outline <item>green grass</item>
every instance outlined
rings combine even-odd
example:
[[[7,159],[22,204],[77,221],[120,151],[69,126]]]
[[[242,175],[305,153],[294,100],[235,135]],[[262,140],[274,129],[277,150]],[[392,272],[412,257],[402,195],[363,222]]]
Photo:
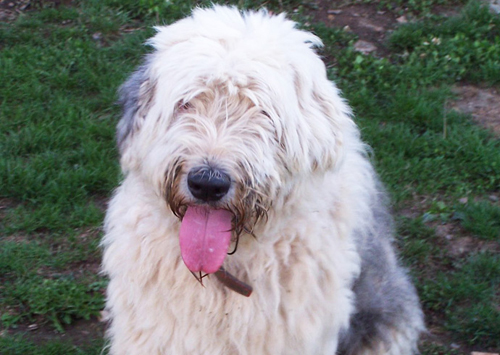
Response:
[[[462,208],[462,214],[459,215],[462,222],[463,227],[479,238],[490,240],[498,240],[500,233],[500,207],[493,205],[486,201],[469,204]]]
[[[0,147],[4,157],[0,161],[0,193],[16,203],[16,208],[9,209],[1,226],[6,233],[13,233],[17,231],[60,230],[99,224],[102,216],[94,198],[107,195],[117,183],[116,155],[113,145],[114,130],[112,117],[116,112],[114,105],[116,88],[140,55],[137,50],[144,39],[144,33],[133,34],[124,38],[116,32],[128,20],[122,15],[109,15],[110,10],[102,9],[102,15],[96,18],[97,9],[82,9],[83,15],[75,7],[63,10],[50,9],[20,17],[14,25],[2,27],[0,38],[2,45],[2,59],[0,69],[0,83],[2,95],[0,128],[4,134]],[[92,35],[101,30],[102,42],[93,40]]]
[[[444,324],[445,328],[456,334],[461,334],[468,345],[474,345],[480,341],[483,346],[498,348],[498,335],[500,331],[500,313],[495,309],[499,302],[500,298],[497,293],[500,280],[500,257],[492,253],[481,253],[458,262],[453,265],[453,271],[441,272],[431,278],[425,279],[425,283],[419,283],[418,288],[425,307],[443,315],[446,320]]]
[[[449,349],[448,347],[436,344],[431,344],[425,343],[421,348],[421,353],[424,355],[459,355],[460,353],[458,350],[454,349]]]
[[[401,27],[391,35],[389,43],[402,43],[411,36],[413,45],[404,45],[405,52],[397,51],[388,58],[379,59],[355,52],[344,39],[342,56],[338,54],[339,42],[335,40],[336,30],[330,30],[331,38],[324,26],[319,26],[320,33],[329,39],[327,49],[337,62],[337,66],[330,71],[331,77],[336,80],[355,109],[364,137],[376,151],[377,164],[384,180],[394,190],[396,200],[405,200],[411,193],[432,194],[439,192],[463,195],[471,191],[478,193],[497,190],[500,185],[500,143],[488,133],[473,125],[467,117],[447,110],[445,105],[454,98],[448,85],[459,81],[499,83],[500,77],[500,19],[472,2],[464,10],[458,19],[464,24],[463,31],[454,27],[452,31],[441,30],[448,22],[455,23],[455,19],[431,22],[426,21]],[[461,61],[454,66],[446,66],[440,61],[452,52],[467,52],[470,59]],[[415,43],[432,42],[432,38],[438,38],[441,44],[427,45],[416,45]],[[478,33],[472,33],[468,21],[475,25]],[[476,48],[477,37],[484,38]],[[481,54],[483,50],[492,55]]]
[[[437,6],[441,6],[456,7],[467,3],[467,0],[381,0],[379,1],[365,0],[365,2],[374,3],[379,4],[380,7],[388,10],[393,11],[398,14],[406,14],[412,16],[416,16],[420,17],[424,16],[428,16],[432,14],[432,10]]]
[[[32,322],[41,317],[52,324],[58,331],[63,332],[63,324],[69,324],[76,319],[88,319],[92,316],[98,316],[103,306],[102,290],[105,286],[106,282],[90,271],[84,270],[77,266],[84,261],[98,263],[99,256],[97,252],[97,233],[78,233],[58,235],[54,233],[49,236],[37,234],[16,241],[5,239],[0,241],[0,274],[2,278],[1,296],[0,300],[2,308],[1,322],[4,327],[11,327],[22,321]],[[82,237],[88,239],[82,244]]]
[[[113,0],[77,2],[71,7],[43,7],[21,16],[13,23],[0,23],[0,187],[0,319],[3,332],[0,338],[0,354],[98,354],[103,345],[102,339],[94,339],[85,345],[55,336],[53,341],[39,341],[29,334],[18,334],[17,330],[32,323],[59,333],[69,331],[78,319],[96,319],[103,305],[103,291],[107,281],[96,274],[100,258],[98,245],[105,201],[118,183],[120,175],[114,143],[114,129],[120,112],[115,104],[116,90],[147,50],[143,43],[152,33],[151,24],[171,22],[186,15],[194,5],[207,6],[208,1]],[[500,234],[500,205],[490,195],[498,196],[500,189],[500,140],[477,126],[467,116],[448,110],[448,106],[455,98],[450,86],[460,82],[484,85],[500,85],[500,19],[475,2],[465,5],[457,17],[440,18],[431,11],[437,5],[463,5],[463,1],[434,0],[390,1],[352,1],[378,3],[382,9],[422,20],[399,26],[386,43],[391,53],[384,58],[363,55],[353,49],[356,35],[314,22],[302,25],[318,34],[326,44],[323,54],[328,62],[329,72],[353,107],[364,139],[374,148],[373,161],[392,196],[396,210],[412,209],[411,217],[398,217],[398,244],[403,262],[410,267],[431,325],[446,334],[446,339],[461,345],[458,349],[430,340],[423,344],[422,353],[430,355],[468,355],[468,349],[499,349],[500,317],[499,308],[500,260],[497,254],[477,248],[458,256],[448,252],[455,240],[468,236],[478,246],[486,242],[498,251]],[[256,8],[266,5],[276,12],[287,11],[298,19],[310,19],[307,14],[314,9],[314,2],[285,1],[277,2],[241,0],[230,2],[242,8]],[[442,226],[451,228],[453,236],[449,241],[435,231]]]
[[[0,337],[0,347],[3,355],[24,355],[28,354],[33,355],[105,355],[102,350],[104,345],[102,340],[89,339],[84,346],[76,345],[63,341],[55,340],[41,345],[27,340],[23,337],[17,336],[15,337]]]
[[[20,16],[13,24],[1,24],[0,31],[1,58],[0,63],[0,128],[3,138],[0,142],[0,195],[9,207],[2,210],[0,248],[0,306],[2,327],[14,330],[21,324],[33,323],[63,332],[65,326],[79,319],[96,318],[103,306],[103,292],[106,281],[96,274],[100,258],[97,246],[103,214],[102,202],[118,183],[119,172],[114,144],[114,127],[116,123],[116,89],[146,50],[142,44],[151,32],[142,30],[123,35],[123,27],[137,24],[124,13],[96,2],[82,4],[77,7],[47,8]],[[1,337],[0,353],[18,354],[87,354],[72,345],[55,341],[43,347],[21,340]],[[86,270],[84,265],[94,265],[94,270]]]
[[[498,335],[500,331],[500,313],[497,306],[500,301],[498,290],[500,283],[500,256],[493,251],[474,253],[464,258],[450,255],[447,251],[447,243],[436,235],[433,228],[428,227],[423,221],[424,217],[414,219],[403,218],[398,222],[399,228],[400,242],[403,249],[402,255],[415,276],[417,288],[424,307],[428,312],[438,316],[443,320],[439,325],[454,334],[456,339],[473,348],[479,345],[488,348],[499,348]]]

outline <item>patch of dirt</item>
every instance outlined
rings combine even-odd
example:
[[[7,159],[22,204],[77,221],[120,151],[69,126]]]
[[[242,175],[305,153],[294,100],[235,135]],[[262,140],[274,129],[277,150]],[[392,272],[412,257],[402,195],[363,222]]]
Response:
[[[15,20],[22,13],[34,10],[45,7],[57,7],[61,5],[68,5],[72,3],[72,0],[0,0],[0,22],[6,22]]]
[[[82,253],[79,260],[67,263],[63,269],[59,268],[55,269],[47,266],[40,266],[36,273],[46,278],[56,278],[70,275],[77,278],[83,277],[87,277],[91,275],[97,275],[100,273],[101,261],[101,256],[100,249],[94,250],[94,247],[91,246],[93,242],[101,238],[101,228],[87,228],[82,230],[77,236],[75,241],[70,241],[65,238],[59,238],[54,241],[49,241],[51,252],[55,254],[60,253],[69,253],[74,247],[81,248]]]
[[[0,0],[0,21],[11,21],[15,19],[19,14],[26,10],[30,7],[30,1],[18,1]]]
[[[10,329],[5,332],[9,335],[17,335],[21,334],[29,340],[36,344],[40,344],[57,339],[61,341],[66,341],[77,346],[83,346],[88,345],[93,339],[100,339],[104,337],[105,327],[106,324],[95,318],[88,320],[83,319],[75,321],[70,325],[66,325],[64,328],[64,333],[60,333],[51,326],[46,324],[40,324],[35,320],[34,322],[27,324],[21,324],[15,329]]]
[[[475,121],[480,125],[492,131],[495,135],[500,137],[500,92],[495,88],[482,88],[470,85],[462,85],[454,87],[453,91],[458,95],[459,99],[451,104],[451,108],[471,115],[474,121]]]
[[[100,273],[101,265],[101,261],[99,257],[94,259],[89,259],[81,261],[69,263],[64,270],[56,269],[50,267],[44,266],[39,267],[36,271],[37,274],[41,276],[45,279],[52,279],[70,276],[76,279],[92,277],[93,278]]]
[[[449,253],[455,257],[459,257],[468,254],[488,251],[496,253],[500,250],[498,244],[494,242],[479,241],[471,237],[461,237],[450,240]]]
[[[481,240],[475,237],[462,227],[459,221],[448,219],[444,222],[437,218],[424,223],[425,225],[433,229],[437,238],[435,241],[436,245],[440,246],[445,254],[452,259],[461,258],[477,253],[489,251],[487,252],[500,253],[500,243],[497,241],[491,241]],[[426,196],[414,195],[412,199],[394,214],[413,219],[421,217],[431,208],[433,201],[439,200],[438,196]],[[498,201],[497,196],[493,194],[487,197],[493,202]],[[464,205],[468,202],[468,198],[463,198],[458,201]]]
[[[107,196],[100,195],[96,195],[95,197],[94,195],[93,201],[101,211],[105,212],[107,210],[110,198]]]
[[[439,242],[443,245],[447,255],[452,258],[461,258],[470,255],[482,252],[490,252],[495,253],[500,252],[500,244],[494,241],[490,241],[480,240],[470,235],[456,222],[448,222],[450,223],[435,224],[431,226],[436,230],[436,235],[441,238]]]
[[[460,12],[460,8],[456,6],[447,6],[439,5],[435,7],[434,6],[432,13],[436,15],[448,17],[457,16]]]
[[[7,214],[7,210],[13,209],[19,205],[19,202],[18,202],[11,198],[6,198],[2,197],[1,199],[0,197],[0,220],[4,220]]]
[[[379,10],[377,5],[373,4],[363,4],[345,5],[345,1],[334,1],[322,0],[317,2],[318,8],[312,15],[315,22],[323,22],[326,26],[343,28],[347,31],[355,33],[359,38],[357,45],[358,50],[366,54],[373,52],[378,55],[382,56],[388,54],[385,44],[386,37],[395,27],[398,23],[397,16],[390,12]]]
[[[7,242],[19,244],[26,244],[30,243],[30,239],[31,239],[28,235],[22,234],[11,234],[13,235],[6,236],[2,238],[2,241]]]

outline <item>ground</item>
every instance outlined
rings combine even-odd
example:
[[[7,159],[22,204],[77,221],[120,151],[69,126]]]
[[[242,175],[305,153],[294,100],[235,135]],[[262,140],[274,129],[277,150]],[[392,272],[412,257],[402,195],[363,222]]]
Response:
[[[500,136],[500,94],[496,88],[483,88],[476,86],[463,84],[465,85],[458,85],[454,88],[454,92],[458,95],[457,100],[450,104],[452,108],[471,115],[474,120],[484,127],[492,131],[495,135]]]
[[[404,9],[390,11],[377,5],[353,1],[322,0],[314,2],[314,6],[306,6],[305,10],[311,22],[322,22],[329,26],[339,27],[356,35],[357,39],[353,47],[364,54],[370,54],[379,58],[387,56],[389,52],[386,40],[391,32],[400,24],[412,21],[417,14],[404,12]],[[445,221],[439,219],[439,215],[448,213],[446,208],[435,208],[432,197],[426,196],[417,196],[412,200],[419,202],[407,207],[401,207],[397,213],[400,218],[413,218],[420,215],[425,211],[434,210],[433,215],[424,223],[435,230],[435,246],[443,251],[453,263],[475,252],[481,251],[500,252],[500,247],[497,241],[477,239],[456,220],[448,217]],[[495,88],[461,82],[452,87],[456,98],[448,103],[447,111],[457,110],[471,115],[472,119],[500,138],[500,92]],[[56,338],[63,339],[70,339],[73,344],[84,344],[91,338],[102,337],[105,326],[95,318],[89,320],[79,320],[66,327],[63,334],[49,326],[40,324],[36,320],[20,324],[18,328],[3,332],[13,334],[28,332],[29,338],[37,343]],[[54,7],[71,5],[71,0],[36,1],[22,0],[18,1],[0,0],[0,21],[6,22],[13,21],[21,14],[36,11],[42,6]],[[442,314],[429,312],[427,320],[430,332],[426,339],[437,344],[453,344],[463,355],[477,349],[470,348],[464,344],[454,344],[447,332],[440,327]],[[98,273],[99,260],[90,258],[84,263],[71,264],[67,271],[76,274],[86,272]],[[439,14],[452,16],[458,14],[455,6],[435,6],[432,11]],[[0,199],[0,219],[3,215],[3,210],[14,207],[17,201],[6,199]],[[500,195],[498,191],[487,196],[497,206]],[[497,11],[499,6],[495,0],[491,0],[492,11]],[[15,240],[22,243],[23,235],[8,238],[19,238]],[[88,236],[89,231],[82,231],[81,238]],[[489,348],[484,350],[493,351],[498,350]],[[466,205],[467,199],[460,202]],[[105,202],[99,204],[104,208]],[[432,258],[425,262],[433,262]],[[96,41],[99,36],[96,32]]]
[[[322,22],[329,26],[341,27],[357,35],[358,39],[354,47],[364,54],[370,53],[381,58],[388,53],[386,41],[388,35],[399,23],[407,23],[409,19],[404,15],[399,16],[393,12],[385,10],[374,4],[342,5],[349,2],[342,0],[323,0],[318,2],[318,7],[315,11],[311,11],[312,18],[317,22]],[[456,86],[454,91],[457,95],[456,99],[449,107],[472,115],[473,119],[485,127],[492,130],[495,134],[500,136],[500,94],[496,88],[484,88],[472,85],[462,84]],[[443,15],[452,16],[458,14],[455,6],[437,6],[433,12]],[[497,0],[491,0],[492,6],[497,6]]]

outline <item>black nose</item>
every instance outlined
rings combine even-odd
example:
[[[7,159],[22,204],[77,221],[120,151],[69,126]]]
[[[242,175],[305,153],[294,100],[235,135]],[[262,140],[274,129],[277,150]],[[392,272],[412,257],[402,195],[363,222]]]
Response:
[[[195,168],[190,171],[187,178],[188,187],[193,196],[196,198],[207,202],[212,201],[217,201],[226,195],[230,187],[231,183],[230,177],[226,174],[217,169],[209,167],[203,167],[201,168]]]

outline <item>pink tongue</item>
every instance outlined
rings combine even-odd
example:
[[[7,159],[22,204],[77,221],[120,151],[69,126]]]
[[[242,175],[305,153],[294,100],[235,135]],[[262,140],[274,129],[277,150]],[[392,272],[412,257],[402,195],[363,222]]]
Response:
[[[216,272],[221,266],[226,256],[231,238],[231,224],[232,216],[231,212],[221,209],[214,209],[198,206],[189,206],[182,220],[179,234],[181,253],[184,262],[190,271],[196,272],[202,271],[207,274]]]

